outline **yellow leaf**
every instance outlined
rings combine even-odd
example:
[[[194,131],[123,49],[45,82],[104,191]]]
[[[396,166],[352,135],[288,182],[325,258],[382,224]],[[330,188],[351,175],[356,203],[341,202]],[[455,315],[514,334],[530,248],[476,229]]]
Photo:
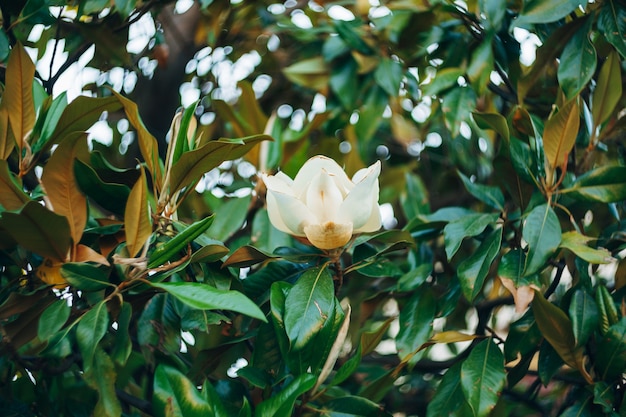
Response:
[[[602,123],[607,120],[615,108],[622,95],[622,87],[619,55],[613,50],[609,55],[606,61],[601,68],[596,87],[593,92],[592,99],[592,114],[594,126],[598,126]]]
[[[5,90],[2,99],[2,107],[6,109],[8,113],[9,123],[16,139],[19,151],[23,149],[25,137],[32,131],[35,121],[35,112],[32,88],[35,70],[35,66],[26,52],[22,44],[18,42],[13,48],[7,64]]]
[[[140,177],[133,187],[130,193],[125,210],[124,221],[126,241],[126,246],[130,257],[135,256],[143,246],[149,237],[152,231],[152,225],[150,221],[148,201],[147,182],[145,172],[142,168]]]
[[[513,296],[515,305],[515,309],[517,313],[521,313],[525,311],[529,306],[532,302],[534,297],[534,290],[539,288],[535,285],[525,285],[516,287],[513,281],[509,278],[499,277],[503,285]]]
[[[54,285],[55,287],[60,289],[66,287],[68,284],[64,277],[62,276],[60,271],[63,264],[62,262],[55,262],[50,259],[45,259],[43,263],[39,267],[36,273],[39,278],[45,283],[49,285]]]
[[[454,343],[459,342],[470,341],[475,339],[480,336],[467,334],[457,331],[445,331],[433,335],[430,340],[431,342],[438,343]]]
[[[30,199],[23,191],[14,180],[8,166],[7,160],[0,160],[0,204],[5,209],[11,211],[18,210],[24,206]]]
[[[579,108],[577,98],[574,98],[566,104],[546,122],[543,137],[543,141],[545,156],[550,168],[553,170],[564,165],[567,159],[567,156],[574,146],[578,132],[580,123],[579,114]]]
[[[3,106],[0,105],[0,160],[7,160],[13,150],[15,146],[15,140],[11,130],[9,127],[9,118],[7,109]]]
[[[80,244],[76,246],[75,257],[72,261],[75,262],[93,262],[98,263],[104,265],[110,265],[107,259],[102,255],[91,248],[84,245]]]
[[[42,176],[42,184],[49,200],[52,205],[52,211],[67,218],[74,247],[80,240],[87,221],[87,203],[86,198],[80,190],[74,175],[74,160],[78,157],[88,153],[86,140],[87,134],[83,132],[76,132],[66,137],[55,150],[45,167]]]

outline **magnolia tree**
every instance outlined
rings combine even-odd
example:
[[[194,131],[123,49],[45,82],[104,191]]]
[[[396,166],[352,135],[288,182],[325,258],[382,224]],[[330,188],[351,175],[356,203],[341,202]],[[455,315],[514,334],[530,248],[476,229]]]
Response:
[[[617,416],[626,414],[626,271],[624,267],[626,176],[624,160],[625,110],[626,5],[620,0],[478,1],[237,2],[204,0],[173,13],[168,1],[27,0],[1,3],[0,59],[3,63],[0,114],[0,405],[3,414],[26,416],[489,416]],[[79,64],[97,73],[91,84],[61,82]],[[85,132],[95,126],[109,126],[109,142]],[[165,119],[146,110],[181,107]],[[139,33],[147,36],[142,48],[130,48]],[[71,87],[83,92],[76,98],[64,90]],[[167,135],[154,126],[170,125]],[[165,94],[174,87],[175,101]]]

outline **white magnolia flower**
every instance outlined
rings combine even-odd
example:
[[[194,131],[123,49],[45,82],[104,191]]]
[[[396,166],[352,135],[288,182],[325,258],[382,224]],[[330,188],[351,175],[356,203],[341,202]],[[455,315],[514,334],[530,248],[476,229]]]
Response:
[[[350,179],[339,165],[333,160],[324,156],[315,156],[304,164],[293,180],[281,171],[274,176],[261,174],[267,189],[267,208],[270,221],[277,229],[295,236],[306,237],[313,245],[321,249],[334,249],[345,245],[355,233],[377,231],[381,226],[381,217],[378,203],[379,193],[378,177],[382,166],[379,161],[369,167],[360,170]]]

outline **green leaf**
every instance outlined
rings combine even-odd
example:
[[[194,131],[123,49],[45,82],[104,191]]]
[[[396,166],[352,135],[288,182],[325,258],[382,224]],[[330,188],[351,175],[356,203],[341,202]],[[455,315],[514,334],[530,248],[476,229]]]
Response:
[[[313,388],[316,381],[315,375],[305,373],[297,377],[287,384],[281,391],[259,404],[256,409],[255,417],[291,417],[296,399],[301,395]]]
[[[534,208],[527,217],[524,224],[522,233],[524,239],[528,244],[528,250],[524,267],[524,275],[527,276],[535,273],[542,269],[547,261],[553,254],[558,247],[561,241],[561,228],[557,217],[552,208],[547,203]]]
[[[462,180],[465,187],[471,194],[479,200],[492,207],[501,211],[503,211],[505,202],[504,196],[499,188],[495,186],[488,186],[472,182],[470,179],[460,172],[457,172]]]
[[[488,27],[494,30],[498,30],[505,16],[507,7],[507,0],[479,0],[479,6],[481,11],[485,16],[488,23]]]
[[[443,91],[455,86],[458,86],[458,79],[464,75],[464,70],[457,68],[444,68],[437,71],[435,78],[428,84],[422,85],[423,94],[427,96],[433,96],[438,95]]]
[[[597,328],[599,323],[599,314],[597,305],[592,296],[584,290],[578,288],[574,293],[570,302],[569,309],[569,317],[571,318],[574,337],[576,341],[576,347],[582,347],[586,344],[590,337]]]
[[[457,417],[463,417],[471,415],[472,411],[465,397],[461,384],[461,362],[458,362],[447,370],[438,386],[434,395],[428,404],[426,417],[438,417],[442,416]]]
[[[359,20],[350,21],[334,20],[333,24],[338,34],[346,43],[350,48],[357,51],[362,54],[367,55],[371,54],[373,52],[371,47],[363,40],[365,34],[361,30],[362,26],[362,22]]]
[[[53,213],[35,201],[29,201],[19,213],[3,212],[0,221],[0,226],[8,232],[12,238],[26,249],[45,257],[61,262],[65,262],[71,243],[70,228],[66,217]]]
[[[474,416],[487,416],[494,407],[503,388],[505,383],[506,377],[503,354],[493,340],[490,338],[481,342],[474,347],[469,355],[463,362],[461,369],[461,387],[470,406],[473,412]]]
[[[591,109],[594,126],[599,126],[609,118],[614,110],[622,95],[621,73],[619,56],[616,52],[612,51],[608,56],[601,68],[597,83],[592,95]]]
[[[201,394],[196,387],[185,375],[175,368],[171,366],[161,364],[157,366],[154,376],[154,393],[152,399],[153,410],[156,416],[161,417],[211,416],[215,414],[212,406]]]
[[[589,83],[594,75],[597,63],[597,56],[596,51],[589,37],[591,28],[593,21],[592,17],[587,17],[587,23],[580,28],[568,42],[563,51],[560,57],[560,62],[557,72],[557,76],[559,83],[567,98],[571,99],[581,92],[584,87]]]
[[[469,79],[474,90],[480,95],[484,94],[487,88],[491,74],[494,68],[494,57],[492,45],[493,39],[493,35],[488,33],[472,53],[470,63],[467,69],[467,76]]]
[[[228,310],[237,312],[260,320],[265,322],[267,321],[263,312],[248,298],[240,292],[233,290],[220,290],[206,284],[191,282],[163,282],[150,284],[157,288],[164,290],[184,303],[196,309],[205,310]]]
[[[416,290],[420,286],[426,281],[432,272],[432,263],[424,263],[412,269],[408,272],[401,276],[397,284],[397,290],[403,292]]]
[[[451,259],[458,250],[464,238],[480,235],[488,226],[496,223],[499,217],[499,214],[479,213],[472,213],[462,217],[458,217],[454,220],[449,222],[444,228],[444,239],[447,258]]]
[[[614,387],[602,381],[600,381],[595,383],[593,388],[594,394],[594,399],[593,403],[601,406],[603,411],[606,415],[610,415],[614,410],[615,397],[614,392]]]
[[[460,87],[454,89],[443,97],[442,106],[441,108],[444,114],[444,119],[446,126],[449,129],[451,137],[456,138],[460,133],[461,123],[469,119],[471,112],[476,108],[476,95],[473,89],[469,87]]]
[[[458,277],[461,283],[461,287],[467,300],[473,301],[480,292],[492,264],[499,252],[502,239],[502,228],[497,228],[485,238],[476,251],[458,265],[457,271]]]
[[[345,110],[356,108],[356,101],[359,93],[357,73],[358,69],[356,62],[350,57],[349,58],[344,59],[341,65],[334,66],[332,70],[329,82],[329,86],[343,106]]]
[[[117,327],[113,346],[110,354],[112,359],[119,365],[124,366],[127,362],[132,352],[132,341],[130,336],[129,329],[133,313],[131,304],[125,301],[121,306],[119,314],[115,320],[117,323]]]
[[[117,215],[123,215],[124,211],[130,192],[130,188],[126,185],[107,182],[102,181],[95,170],[90,166],[77,159],[74,162],[74,174],[78,185],[82,192],[103,208]]]
[[[115,288],[115,285],[110,283],[108,279],[108,274],[98,267],[87,263],[64,263],[61,267],[61,274],[73,288],[83,291],[98,291],[110,287]]]
[[[203,146],[195,150],[184,153],[176,163],[172,167],[169,188],[170,196],[186,187],[194,185],[205,173],[220,165],[224,161],[236,159],[242,157],[257,144],[265,140],[272,140],[268,135],[256,135],[238,139],[221,139],[210,141]]]
[[[572,187],[561,191],[565,193],[578,200],[607,203],[624,201],[626,198],[626,167],[618,165],[605,165],[587,172],[581,176],[577,178]]]
[[[598,29],[602,31],[607,40],[613,45],[623,58],[626,58],[626,10],[618,0],[610,0],[602,3],[602,6],[598,14]]]
[[[223,245],[219,244],[209,244],[201,248],[193,253],[190,260],[193,263],[209,263],[214,262],[222,258],[229,253],[229,249]]]
[[[118,417],[122,416],[122,408],[116,392],[116,382],[117,376],[114,364],[110,358],[103,349],[98,348],[95,352],[93,366],[85,370],[84,377],[88,384],[98,392],[98,399],[93,412],[93,416],[112,417]]]
[[[71,309],[66,299],[61,299],[48,306],[39,319],[37,334],[38,338],[42,341],[47,341],[58,332],[62,329],[70,315]]]
[[[178,256],[179,252],[188,246],[188,244],[197,238],[208,229],[214,218],[213,214],[188,226],[183,230],[176,234],[173,238],[159,246],[150,254],[148,265],[148,268],[153,268],[172,260],[176,256]]]
[[[562,234],[562,237],[560,247],[568,249],[574,253],[574,254],[592,264],[605,264],[610,263],[614,260],[611,256],[610,252],[604,248],[598,249],[590,247],[587,243],[595,239],[583,235],[576,231],[570,231]]]
[[[105,301],[101,301],[80,317],[79,322],[76,328],[76,339],[79,347],[82,353],[83,361],[83,367],[86,371],[92,366],[95,352],[98,344],[106,333],[109,325],[109,318]]]
[[[332,314],[335,302],[333,281],[327,266],[306,270],[300,277],[287,296],[285,302],[284,325],[291,344],[291,350],[298,351],[305,347],[318,333]]]
[[[261,208],[256,213],[253,220],[252,227],[251,241],[254,242],[254,246],[259,249],[271,253],[277,248],[283,246],[289,246],[291,242],[291,238],[288,234],[278,230],[271,224],[266,208]]]
[[[345,396],[330,400],[324,404],[324,409],[328,411],[332,416],[336,413],[340,416],[385,417],[391,417],[392,415],[388,412],[382,410],[380,405],[366,398],[358,396]]]
[[[578,369],[590,384],[592,379],[588,374],[584,366],[583,349],[576,347],[576,340],[571,321],[562,310],[545,299],[540,292],[536,291],[532,303],[532,310],[537,324],[543,336],[559,355],[563,360],[567,364],[573,368]]]
[[[241,228],[247,216],[252,196],[250,195],[240,198],[232,198],[220,205],[214,212],[215,219],[208,229],[206,233],[213,238],[220,241],[225,241]]]
[[[510,139],[510,134],[508,124],[505,117],[498,113],[483,113],[475,111],[471,113],[474,120],[480,129],[492,129],[505,139],[508,140]]]
[[[580,0],[556,0],[552,1],[534,0],[526,0],[524,3],[523,8],[517,19],[513,21],[513,25],[518,27],[530,24],[554,22],[565,17],[584,2]]]
[[[598,343],[598,349],[596,357],[595,364],[601,378],[606,381],[611,381],[621,376],[626,370],[626,317],[623,317],[619,322],[611,326],[605,335]]]
[[[45,143],[41,145],[40,151],[44,152],[53,145],[73,132],[82,132],[88,130],[100,118],[101,114],[105,111],[111,112],[119,110],[121,107],[119,102],[115,97],[95,98],[83,96],[79,96],[71,102],[65,108],[55,127],[53,132]]]
[[[316,90],[323,90],[328,86],[330,69],[322,56],[312,58],[298,61],[282,70],[287,79],[295,84]]]
[[[399,357],[403,360],[412,355],[409,362],[414,363],[424,354],[424,350],[414,353],[418,349],[431,338],[433,330],[433,322],[436,316],[437,310],[437,305],[435,295],[428,287],[415,292],[405,305],[401,307],[399,319],[400,328],[396,338],[396,345]]]
[[[394,97],[398,95],[404,72],[401,64],[395,60],[385,57],[380,62],[374,73],[374,78],[379,86],[392,97]]]

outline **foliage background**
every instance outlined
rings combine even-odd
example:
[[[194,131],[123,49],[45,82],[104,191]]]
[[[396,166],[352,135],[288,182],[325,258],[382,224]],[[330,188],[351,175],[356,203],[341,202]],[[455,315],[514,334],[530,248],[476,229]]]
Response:
[[[626,6],[622,0],[482,1],[230,2],[109,1],[1,0],[0,55],[3,85],[0,107],[0,408],[5,415],[147,415],[284,416],[299,415],[624,416],[626,340],[624,259],[624,78],[626,50]],[[276,230],[269,223],[256,172],[282,170],[292,177],[308,158],[319,153],[336,159],[350,175],[377,160],[383,160],[380,201],[387,216],[383,232],[356,237],[338,260]],[[539,46],[534,57],[525,55],[532,43]]]

